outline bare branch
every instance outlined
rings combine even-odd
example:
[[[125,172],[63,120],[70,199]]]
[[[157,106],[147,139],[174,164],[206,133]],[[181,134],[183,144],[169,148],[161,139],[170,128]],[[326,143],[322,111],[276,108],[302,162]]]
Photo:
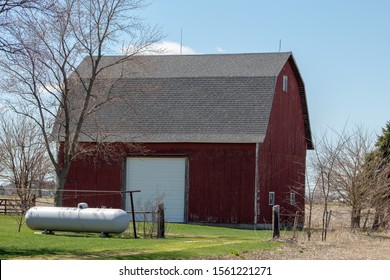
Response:
[[[135,15],[136,11],[145,7],[145,0],[97,0],[93,1],[73,0],[55,1],[42,12],[23,9],[13,16],[13,23],[4,27],[8,38],[19,47],[19,51],[3,54],[4,59],[0,60],[0,67],[6,75],[1,82],[1,87],[8,95],[7,100],[10,108],[19,113],[32,119],[40,127],[48,154],[59,178],[59,189],[63,188],[72,160],[87,153],[91,153],[91,148],[87,149],[79,142],[83,133],[83,125],[87,118],[91,117],[105,104],[113,102],[118,98],[126,99],[126,96],[112,96],[111,91],[120,76],[106,80],[104,86],[96,81],[113,67],[130,61],[145,50],[149,50],[154,43],[161,39],[158,29],[150,27]],[[103,64],[102,57],[112,54],[114,50],[121,51],[116,45],[124,38],[129,39],[128,46],[133,46],[132,51]],[[83,69],[83,74],[78,70],[81,62],[88,70]],[[101,138],[104,132],[90,137]],[[61,198],[58,192],[57,205],[61,204]],[[72,95],[78,98],[68,98]]]

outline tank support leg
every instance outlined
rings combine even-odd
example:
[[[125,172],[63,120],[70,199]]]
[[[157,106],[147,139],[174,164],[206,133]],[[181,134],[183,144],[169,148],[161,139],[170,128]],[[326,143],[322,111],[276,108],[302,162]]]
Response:
[[[100,238],[104,238],[109,237],[109,233],[103,232],[101,232],[99,236]]]

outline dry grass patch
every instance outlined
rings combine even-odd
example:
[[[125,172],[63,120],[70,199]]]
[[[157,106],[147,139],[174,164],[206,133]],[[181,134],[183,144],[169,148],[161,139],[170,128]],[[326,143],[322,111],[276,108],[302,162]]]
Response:
[[[343,231],[333,231],[328,234],[328,238],[326,242],[321,241],[321,233],[315,233],[317,236],[310,241],[307,240],[305,233],[301,232],[295,240],[290,237],[292,233],[285,233],[277,240],[283,244],[274,250],[245,253],[238,256],[233,255],[220,257],[219,259],[239,259],[256,260],[260,259],[265,260],[390,260],[390,233],[383,233],[380,235],[369,235],[362,233],[353,233],[345,230]]]
[[[322,241],[321,227],[322,223],[322,214],[323,210],[322,205],[316,205],[313,211],[313,232],[310,242],[307,238],[307,233],[302,231],[297,233],[296,238],[292,238],[294,234],[290,231],[281,231],[281,238],[277,239],[282,245],[273,250],[257,252],[246,253],[236,256],[232,255],[219,257],[219,259],[247,259],[254,260],[258,259],[273,260],[390,260],[390,231],[374,233],[358,231],[352,233],[349,228],[350,224],[350,209],[343,205],[333,204],[328,207],[332,210],[332,216],[326,242]],[[306,219],[308,215],[306,212]]]

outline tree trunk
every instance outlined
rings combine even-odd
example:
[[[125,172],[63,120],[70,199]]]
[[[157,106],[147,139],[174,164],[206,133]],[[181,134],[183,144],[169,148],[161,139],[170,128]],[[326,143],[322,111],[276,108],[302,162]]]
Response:
[[[357,228],[360,228],[361,215],[361,211],[360,207],[358,210],[356,207],[352,207],[351,216],[351,229],[352,231]]]
[[[370,210],[368,210],[368,211],[365,218],[363,227],[363,231],[367,231],[367,225],[370,215]]]
[[[377,231],[379,228],[379,215],[376,211],[374,219],[372,226],[372,230],[374,231]]]
[[[312,216],[313,208],[313,204],[311,201],[309,205],[309,209],[308,226],[307,231],[308,241],[312,240],[311,239],[312,231]]]
[[[323,213],[322,218],[322,241],[326,241],[327,231],[327,226],[326,228],[328,213],[328,205],[327,198],[325,198],[324,205]]]
[[[57,207],[61,207],[63,203],[63,199],[64,189],[69,168],[65,168],[58,173],[60,174],[57,174],[57,181],[55,193],[54,204]]]

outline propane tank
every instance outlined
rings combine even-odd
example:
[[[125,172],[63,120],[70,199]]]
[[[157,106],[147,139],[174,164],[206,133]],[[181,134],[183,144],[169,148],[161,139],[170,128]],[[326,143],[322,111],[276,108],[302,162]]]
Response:
[[[92,232],[108,234],[109,233],[122,233],[129,227],[129,216],[124,210],[120,209],[98,208],[89,208],[87,203],[79,203],[77,207],[73,208],[67,207],[33,207],[28,210],[25,215],[26,225],[33,230],[42,230],[46,232],[60,231],[77,232]]]

